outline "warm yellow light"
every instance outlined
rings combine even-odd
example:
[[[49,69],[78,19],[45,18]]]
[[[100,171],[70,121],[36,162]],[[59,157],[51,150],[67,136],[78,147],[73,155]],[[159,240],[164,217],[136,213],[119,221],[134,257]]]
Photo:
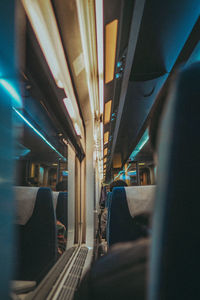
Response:
[[[105,156],[104,161],[104,165],[107,161],[107,158]]]
[[[106,156],[108,151],[108,148],[105,148],[104,151],[104,156]]]
[[[145,163],[139,163],[140,167],[141,166],[145,165]]]
[[[42,50],[49,66],[52,73],[57,84],[59,85],[61,81],[60,76],[60,72],[57,60],[55,54],[55,50],[51,43],[51,38],[50,40],[48,29],[45,23],[39,4],[35,1],[22,0],[24,6],[30,21],[34,30],[39,43]],[[48,11],[47,9],[46,14],[50,15],[49,10]]]
[[[42,1],[44,0],[22,0],[23,5],[27,14],[29,20],[32,26],[40,46],[43,52],[48,65],[51,71],[55,81],[57,85],[61,88],[63,88],[65,93],[71,100],[75,117],[73,118],[77,123],[82,133],[83,133],[83,126],[79,111],[75,94],[71,78],[62,43],[53,8],[50,0]]]
[[[80,32],[84,59],[87,82],[88,86],[89,98],[91,106],[91,110],[93,115],[93,117],[96,111],[99,117],[99,103],[98,70],[97,47],[96,40],[97,40],[96,36],[95,11],[95,1],[76,0],[76,2]]]
[[[101,122],[100,125],[100,138],[101,136],[100,144],[100,148],[101,160],[101,164],[103,167],[103,144],[104,146],[103,140],[104,136],[103,131],[103,122]]]
[[[115,20],[106,25],[105,30],[105,83],[108,83],[113,80],[114,76],[115,63],[116,49],[117,39],[118,21],[116,18]]]
[[[121,154],[119,153],[115,153],[113,159],[113,168],[121,168],[122,164],[121,159]]]
[[[72,120],[76,119],[75,118],[75,114],[72,104],[71,100],[68,98],[64,98],[63,101],[66,108]]]
[[[104,124],[106,124],[110,122],[110,118],[111,110],[112,100],[109,100],[109,101],[105,103],[105,107],[104,120]]]
[[[97,41],[98,57],[98,61],[99,89],[99,94],[100,110],[100,114],[103,114],[104,91],[104,32],[104,27],[103,8],[103,0],[95,0],[96,20]]]
[[[108,131],[104,133],[104,145],[108,143],[109,133]]]

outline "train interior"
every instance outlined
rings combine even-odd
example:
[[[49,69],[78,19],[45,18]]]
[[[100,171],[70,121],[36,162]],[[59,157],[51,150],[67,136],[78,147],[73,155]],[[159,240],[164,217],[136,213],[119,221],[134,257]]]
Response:
[[[0,37],[2,42],[0,46],[0,134],[1,138],[0,155],[0,257],[1,275],[0,298],[20,300],[69,299],[147,299],[151,300],[170,299],[199,299],[200,292],[198,280],[200,241],[198,219],[199,205],[198,190],[200,159],[199,136],[200,116],[197,104],[200,96],[200,0],[165,1],[153,0],[15,0],[0,0]],[[147,279],[143,285],[134,280],[135,273],[130,276],[129,285],[125,283],[123,259],[131,265],[123,253],[127,242],[132,242],[133,252],[140,238],[148,239],[148,258],[145,262],[145,272]],[[89,293],[84,294],[84,279],[93,266],[95,271],[90,273]],[[117,248],[119,242],[120,263],[114,261],[113,246]],[[112,182],[124,181],[127,186],[119,185],[110,190]],[[141,219],[149,230],[137,229]],[[114,263],[109,274],[103,270]],[[116,272],[119,278],[115,280],[112,276]],[[105,218],[104,231],[102,225],[105,214]]]

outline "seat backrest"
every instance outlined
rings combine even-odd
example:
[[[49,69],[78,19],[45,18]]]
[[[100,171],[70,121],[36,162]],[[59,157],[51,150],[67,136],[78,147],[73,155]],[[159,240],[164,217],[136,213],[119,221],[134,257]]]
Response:
[[[65,224],[66,230],[68,227],[68,192],[59,192],[58,198],[57,201],[56,212],[56,216],[57,220],[61,222],[64,226]]]
[[[177,80],[174,80],[168,98],[167,108],[162,122],[159,136],[158,175],[158,179],[156,192],[155,211],[153,225],[153,234],[150,264],[149,300],[154,300],[163,299],[167,300],[184,299],[200,299],[199,271],[200,269],[200,241],[199,218],[200,205],[199,192],[200,150],[200,135],[199,131],[200,125],[199,103],[200,99],[200,62],[178,72]]]
[[[15,187],[17,215],[17,221],[16,219],[18,230],[19,239],[18,256],[18,262],[17,279],[24,280],[31,280],[40,281],[55,262],[57,258],[56,223],[51,190],[48,188]],[[27,209],[23,209],[24,206]]]
[[[134,217],[142,213],[147,212],[151,213],[153,209],[154,196],[155,192],[155,185],[149,185],[145,186],[141,186],[125,187],[126,197],[126,198],[128,205],[129,211],[132,217]]]
[[[110,247],[113,243],[129,241],[139,238],[141,233],[139,228],[134,221],[134,216],[144,212],[149,211],[152,201],[152,195],[154,191],[155,187],[143,186],[139,187],[118,187],[113,189],[109,216],[108,243]]]

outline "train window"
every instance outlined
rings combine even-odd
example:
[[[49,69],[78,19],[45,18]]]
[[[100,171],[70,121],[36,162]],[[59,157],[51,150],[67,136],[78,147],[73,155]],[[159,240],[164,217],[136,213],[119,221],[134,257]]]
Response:
[[[21,186],[50,187],[54,191],[67,191],[68,174],[67,153],[67,146],[59,141],[59,137],[57,139],[48,136],[44,129],[42,131],[37,121],[33,120],[30,115],[24,109],[24,112],[16,113],[14,115],[16,127],[18,131],[18,140],[15,146],[15,155],[16,167],[15,180],[16,184]],[[57,149],[53,146],[57,144]],[[49,143],[51,139],[53,142]]]

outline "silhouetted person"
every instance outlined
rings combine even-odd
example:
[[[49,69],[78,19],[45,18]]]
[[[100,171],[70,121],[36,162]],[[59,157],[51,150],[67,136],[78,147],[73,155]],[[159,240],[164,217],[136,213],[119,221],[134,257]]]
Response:
[[[66,192],[67,190],[67,186],[68,182],[65,178],[65,180],[63,180],[57,183],[56,186],[56,191],[61,191]]]
[[[110,185],[110,191],[111,193],[114,187],[119,187],[128,186],[126,182],[122,180],[115,180],[117,181],[113,181]]]

